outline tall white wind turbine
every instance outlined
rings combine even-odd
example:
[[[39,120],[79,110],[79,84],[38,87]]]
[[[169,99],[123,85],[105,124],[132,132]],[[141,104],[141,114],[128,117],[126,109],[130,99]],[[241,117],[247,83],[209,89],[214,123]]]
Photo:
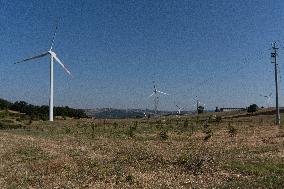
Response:
[[[54,120],[53,109],[54,106],[53,101],[54,89],[53,91],[54,85],[54,67],[53,69],[54,64],[54,60],[63,68],[65,72],[71,76],[72,76],[71,73],[65,66],[57,56],[55,52],[53,50],[54,43],[57,29],[57,26],[54,34],[51,43],[50,49],[46,52],[40,54],[23,60],[16,62],[15,64],[27,62],[28,61],[37,59],[50,55],[50,90],[49,109],[49,121],[53,121]]]

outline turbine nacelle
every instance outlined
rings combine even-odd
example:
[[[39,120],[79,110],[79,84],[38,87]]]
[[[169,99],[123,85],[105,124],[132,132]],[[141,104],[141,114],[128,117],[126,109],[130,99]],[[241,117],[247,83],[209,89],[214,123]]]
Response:
[[[52,48],[47,52],[51,55],[56,56],[56,53],[52,51]]]
[[[15,64],[22,63],[32,60],[38,59],[47,56],[45,55],[49,55],[56,60],[57,63],[63,68],[65,72],[71,76],[73,75],[71,73],[62,62],[57,56],[56,53],[51,50],[50,50],[46,52],[32,57],[16,62]]]

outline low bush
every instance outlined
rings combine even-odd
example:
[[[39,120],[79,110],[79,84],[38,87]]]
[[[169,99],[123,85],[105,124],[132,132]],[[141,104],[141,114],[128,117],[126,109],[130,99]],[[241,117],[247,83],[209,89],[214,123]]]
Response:
[[[167,131],[161,131],[159,134],[159,138],[162,140],[167,140],[169,137]]]

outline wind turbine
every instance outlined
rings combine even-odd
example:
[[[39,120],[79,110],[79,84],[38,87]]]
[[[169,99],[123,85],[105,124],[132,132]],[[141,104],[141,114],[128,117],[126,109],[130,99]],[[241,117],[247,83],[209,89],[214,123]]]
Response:
[[[147,116],[146,112],[143,112],[144,117],[146,118]]]
[[[269,107],[272,94],[271,92],[269,95],[261,95],[261,94],[259,95],[263,97],[266,98],[267,107]]]
[[[199,106],[203,106],[204,110],[206,108],[206,104],[200,102],[197,96],[196,96],[195,100],[196,98],[196,104],[193,106],[197,108],[196,109],[197,114],[198,114],[198,110]]]
[[[176,107],[178,108],[177,112],[179,116],[181,113],[181,109],[182,111],[183,107],[179,107],[177,104]]]
[[[156,81],[153,81],[153,85],[154,89],[153,92],[148,98],[152,97],[153,95],[155,96],[154,101],[154,110],[156,115],[157,113],[158,106],[159,100],[158,92],[159,93],[165,95],[170,95],[166,93],[158,90],[157,89],[155,82]]]
[[[54,104],[53,105],[53,100],[54,90],[53,92],[54,84],[54,73],[53,68],[54,64],[54,60],[63,68],[65,72],[71,76],[72,76],[71,73],[65,66],[57,56],[53,49],[56,33],[58,27],[56,25],[56,27],[52,40],[51,45],[49,50],[45,52],[35,56],[16,62],[15,64],[27,62],[28,61],[37,59],[50,55],[50,90],[49,109],[49,121],[53,121],[54,119],[53,110]]]

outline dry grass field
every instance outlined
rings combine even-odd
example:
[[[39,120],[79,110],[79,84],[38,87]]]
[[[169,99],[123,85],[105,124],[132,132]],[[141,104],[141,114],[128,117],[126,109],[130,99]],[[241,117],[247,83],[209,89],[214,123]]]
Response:
[[[31,121],[23,115],[13,112],[1,111],[0,116],[0,188],[284,188],[284,132],[279,128],[273,125],[274,115],[256,115],[252,116],[236,113],[217,113],[217,118],[208,113],[201,116],[163,117],[153,119],[111,120],[76,120],[72,119],[58,120],[52,123],[40,121]]]

